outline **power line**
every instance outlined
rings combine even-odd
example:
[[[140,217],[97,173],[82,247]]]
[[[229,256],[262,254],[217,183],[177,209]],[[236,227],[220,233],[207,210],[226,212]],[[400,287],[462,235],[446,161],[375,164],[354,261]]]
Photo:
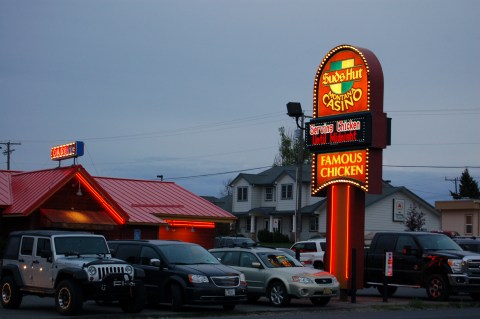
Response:
[[[409,168],[431,168],[438,169],[436,168],[447,169],[452,169],[452,168],[456,169],[469,168],[473,168],[475,169],[480,168],[480,166],[442,166],[422,165],[381,165],[384,167],[390,167]]]
[[[233,173],[237,173],[247,171],[255,170],[260,169],[270,168],[273,166],[269,165],[271,166],[267,166],[252,168],[247,169],[230,171],[224,172],[211,173],[198,175],[187,176],[179,177],[168,178],[168,180],[188,179],[191,178],[204,177],[220,175],[228,174]]]
[[[271,166],[266,166],[246,169],[223,172],[209,173],[196,175],[176,177],[168,178],[163,178],[166,180],[171,180],[186,179],[204,177],[215,176],[248,171],[260,169],[270,168],[273,166],[269,165]],[[417,168],[439,168],[443,169],[458,168],[460,169],[465,168],[480,168],[480,166],[433,166],[411,165],[381,165],[384,167]]]

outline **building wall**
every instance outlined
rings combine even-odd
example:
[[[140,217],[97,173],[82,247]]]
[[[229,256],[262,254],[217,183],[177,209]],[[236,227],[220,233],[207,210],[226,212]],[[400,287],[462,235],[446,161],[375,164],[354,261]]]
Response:
[[[232,209],[233,212],[244,212],[249,211],[252,207],[252,196],[251,194],[252,190],[249,184],[246,180],[242,179],[235,184],[233,188]],[[248,187],[248,200],[246,201],[239,201],[237,200],[238,192],[238,188],[240,187]]]
[[[160,227],[158,234],[158,239],[165,240],[180,240],[186,242],[192,242],[200,245],[207,249],[214,248],[214,243],[215,237],[213,228],[195,228],[193,233],[191,228],[179,227],[169,227],[168,231],[165,227]]]
[[[480,200],[470,199],[463,200],[441,201],[435,203],[435,207],[441,211],[441,230],[457,231],[461,236],[480,236]],[[472,216],[471,234],[466,231],[466,216],[468,215]]]

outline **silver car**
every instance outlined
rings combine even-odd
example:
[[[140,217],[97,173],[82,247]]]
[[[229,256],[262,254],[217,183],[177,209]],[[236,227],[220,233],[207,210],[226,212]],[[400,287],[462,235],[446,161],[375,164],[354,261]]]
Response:
[[[292,298],[309,298],[314,305],[323,306],[327,304],[333,296],[337,296],[339,291],[339,284],[335,276],[327,272],[309,267],[305,267],[298,261],[288,254],[276,249],[261,247],[257,247],[241,248],[238,247],[234,248],[225,248],[211,249],[210,251],[222,263],[232,267],[244,273],[246,278],[248,288],[247,295],[250,302],[256,301],[262,296],[266,296],[272,305],[280,307],[288,305]]]

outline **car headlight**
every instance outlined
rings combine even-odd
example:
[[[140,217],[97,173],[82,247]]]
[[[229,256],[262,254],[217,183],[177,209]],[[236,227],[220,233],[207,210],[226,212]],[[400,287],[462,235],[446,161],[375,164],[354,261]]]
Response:
[[[129,275],[133,275],[134,270],[132,266],[128,265],[125,267],[125,273]]]
[[[463,261],[460,259],[448,259],[448,264],[452,270],[453,273],[461,273],[462,271],[463,265]]]
[[[201,275],[189,274],[188,277],[190,282],[193,283],[208,283],[209,281],[207,276]]]
[[[240,282],[246,282],[246,278],[244,274],[242,273],[240,273]]]
[[[87,269],[88,274],[91,276],[92,276],[96,275],[97,271],[96,267],[92,266],[89,266]]]
[[[292,276],[292,281],[294,282],[298,282],[304,284],[312,284],[314,283],[313,280],[307,277],[299,276]]]

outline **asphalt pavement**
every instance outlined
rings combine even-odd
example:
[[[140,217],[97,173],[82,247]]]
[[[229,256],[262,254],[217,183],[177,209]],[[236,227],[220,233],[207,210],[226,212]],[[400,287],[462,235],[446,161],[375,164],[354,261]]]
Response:
[[[182,312],[173,312],[168,305],[161,305],[154,307],[148,307],[139,314],[126,314],[121,311],[118,306],[100,306],[91,301],[85,303],[83,310],[76,318],[86,319],[111,318],[136,318],[140,319],[177,318],[232,316],[242,316],[246,317],[277,314],[291,314],[293,318],[298,318],[301,313],[309,313],[318,312],[324,315],[328,312],[386,311],[412,309],[467,308],[476,308],[480,311],[480,302],[476,302],[467,295],[459,296],[452,296],[449,301],[441,302],[433,302],[428,300],[424,289],[417,289],[399,288],[394,297],[389,298],[385,301],[376,289],[360,289],[354,303],[349,295],[345,300],[334,298],[324,307],[316,307],[307,299],[292,299],[290,306],[278,308],[271,306],[266,298],[262,298],[256,303],[239,304],[232,312],[225,312],[221,306],[198,307],[188,306]],[[41,298],[33,296],[26,296],[19,309],[12,310],[0,308],[0,318],[17,319],[48,319],[65,318],[56,312],[53,298]]]

